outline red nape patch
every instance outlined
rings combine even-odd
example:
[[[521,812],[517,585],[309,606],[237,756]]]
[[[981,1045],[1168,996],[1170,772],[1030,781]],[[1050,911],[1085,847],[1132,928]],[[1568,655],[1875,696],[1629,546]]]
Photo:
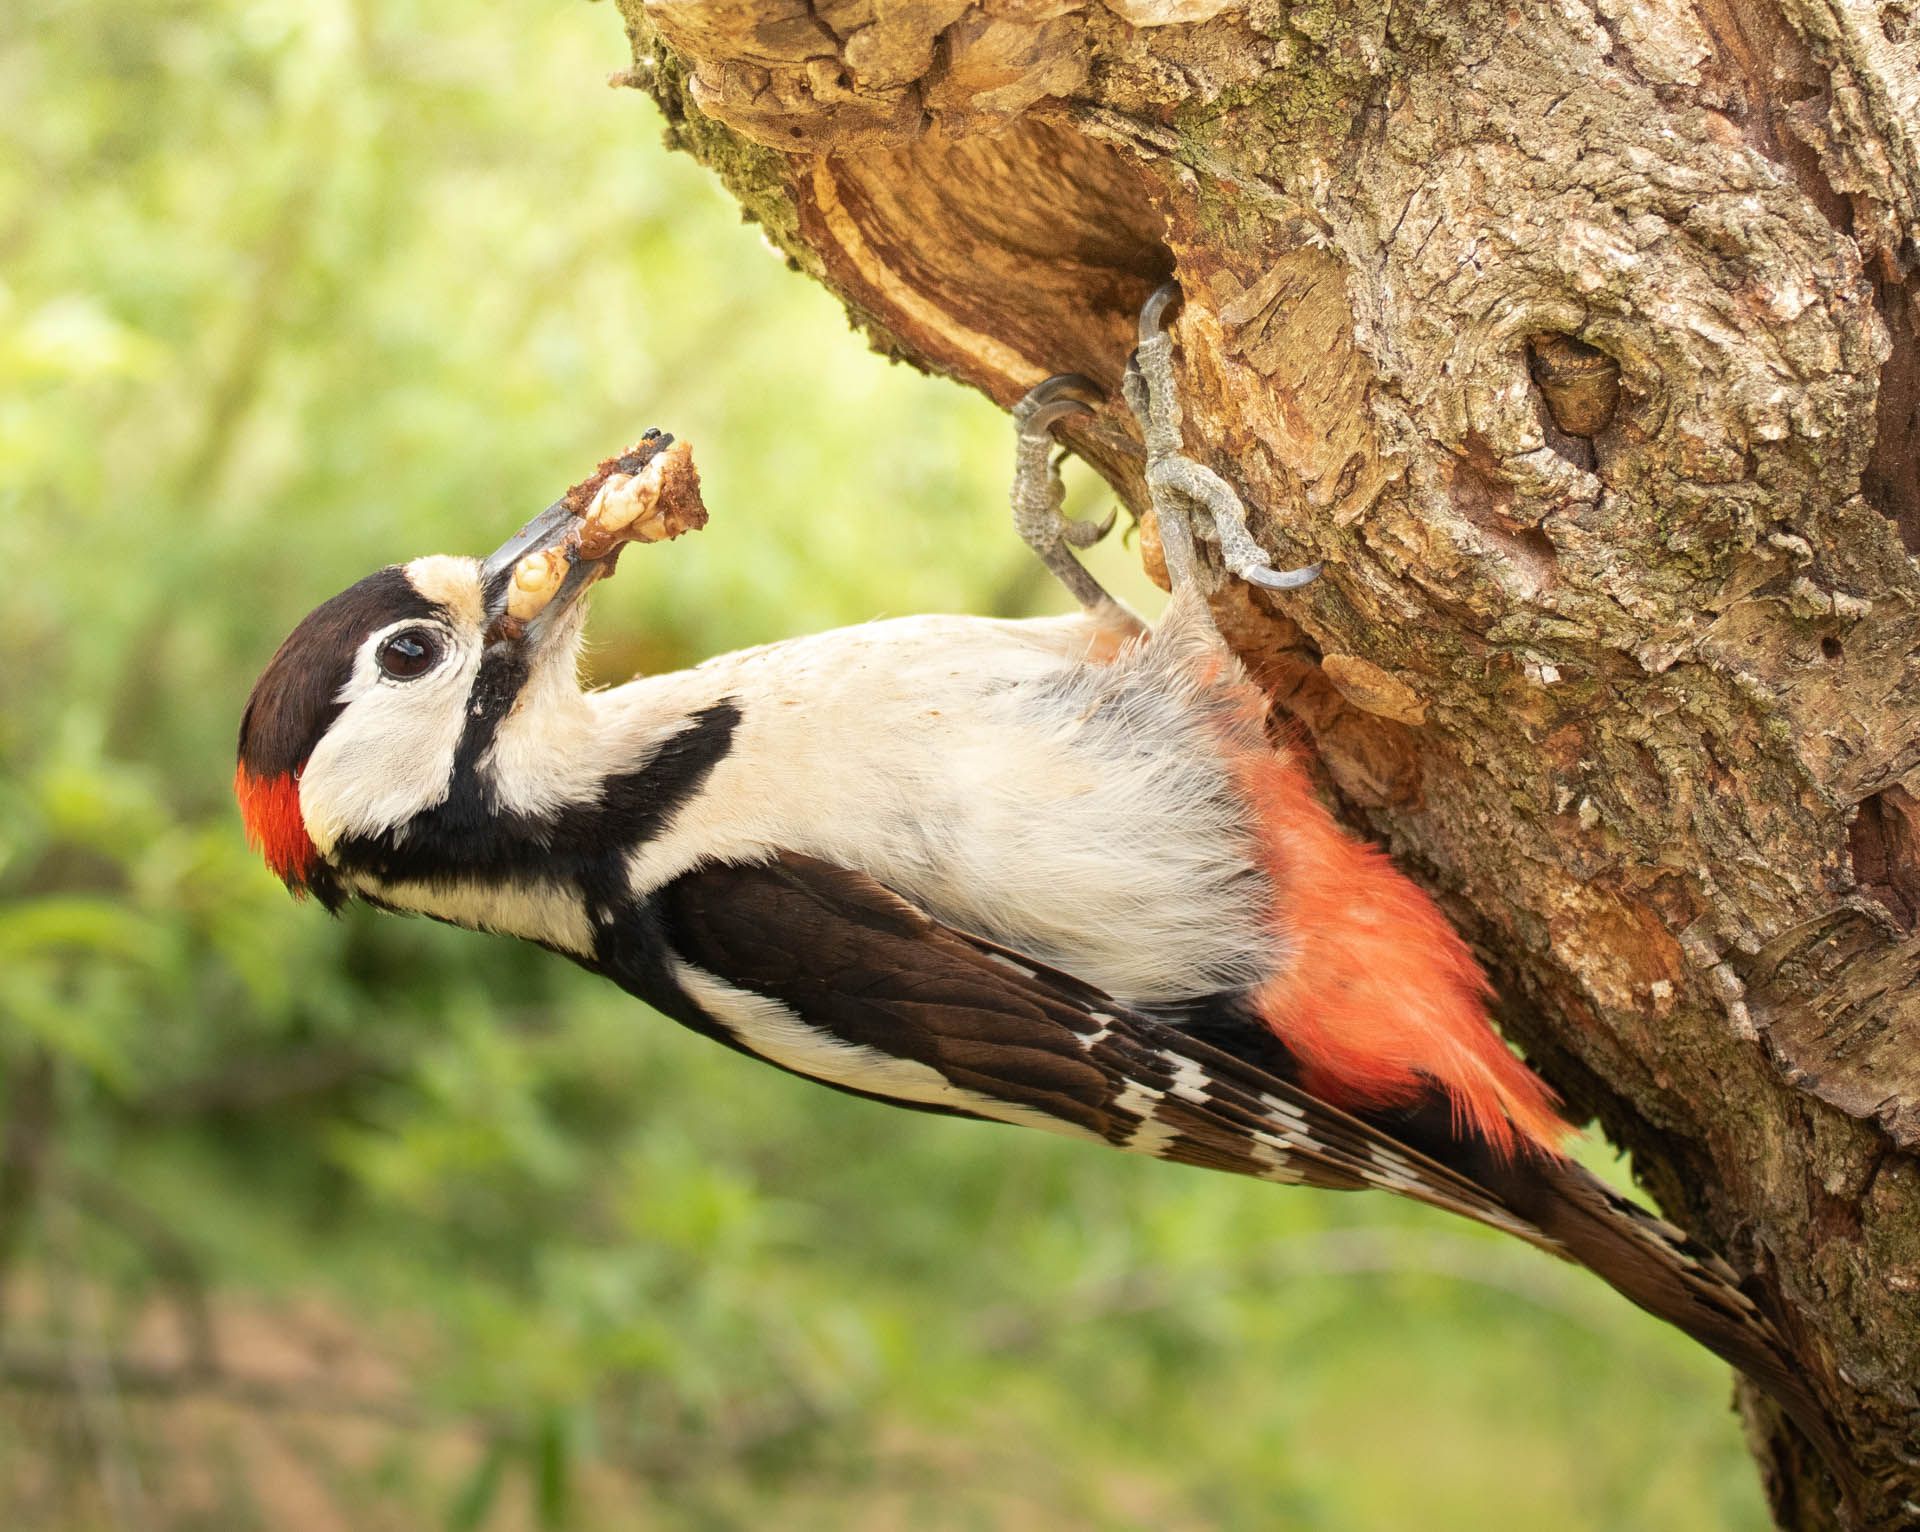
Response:
[[[1438,1084],[1451,1100],[1456,1126],[1473,1132],[1505,1155],[1521,1143],[1556,1156],[1571,1128],[1554,1112],[1554,1094],[1505,1045],[1487,1018],[1488,981],[1463,941],[1427,895],[1395,868],[1381,851],[1348,836],[1313,796],[1306,772],[1280,754],[1245,758],[1237,774],[1258,814],[1263,845],[1277,893],[1276,919],[1290,956],[1284,972],[1253,995],[1260,1015],[1302,1063],[1304,1086],[1338,1106],[1379,1108],[1408,1104]]]
[[[234,787],[249,845],[263,856],[268,866],[297,897],[305,897],[319,853],[305,830],[301,813],[297,778],[289,772],[262,778],[251,774],[243,763],[236,768]]]

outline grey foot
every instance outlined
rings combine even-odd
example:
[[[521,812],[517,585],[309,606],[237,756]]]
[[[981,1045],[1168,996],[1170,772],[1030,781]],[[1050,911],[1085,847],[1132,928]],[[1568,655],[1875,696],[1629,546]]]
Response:
[[[1064,489],[1053,454],[1052,427],[1074,414],[1089,414],[1101,394],[1091,381],[1075,373],[1051,376],[1028,392],[1012,410],[1017,430],[1015,471],[1009,498],[1015,526],[1022,539],[1084,608],[1091,610],[1120,606],[1069,551],[1094,545],[1111,530],[1115,519],[1111,513],[1103,522],[1080,522],[1067,517],[1061,509]]]
[[[1321,569],[1320,563],[1285,571],[1274,569],[1248,530],[1245,506],[1233,488],[1218,474],[1183,454],[1182,415],[1172,365],[1172,338],[1165,326],[1165,314],[1180,296],[1178,285],[1169,281],[1150,295],[1139,316],[1139,342],[1124,379],[1125,399],[1141,425],[1148,460],[1146,476],[1170,578],[1176,589],[1197,577],[1188,507],[1198,507],[1208,512],[1202,527],[1211,532],[1228,572],[1250,583],[1274,590],[1298,589],[1316,579]]]

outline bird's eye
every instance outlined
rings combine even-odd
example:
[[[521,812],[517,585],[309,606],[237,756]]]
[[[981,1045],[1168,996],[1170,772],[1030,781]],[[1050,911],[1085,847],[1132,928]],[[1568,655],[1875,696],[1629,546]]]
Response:
[[[408,628],[392,635],[381,643],[376,654],[376,661],[382,673],[389,678],[402,681],[418,678],[438,663],[442,652],[440,639],[428,629]]]

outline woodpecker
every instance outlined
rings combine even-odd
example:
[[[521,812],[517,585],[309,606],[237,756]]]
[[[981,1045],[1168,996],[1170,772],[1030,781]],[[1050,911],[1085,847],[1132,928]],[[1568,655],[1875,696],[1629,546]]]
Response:
[[[375,572],[310,613],[265,667],[240,725],[236,787],[249,836],[288,888],[337,911],[349,899],[542,944],[723,1045],[845,1092],[914,1109],[1046,1129],[1145,1155],[1292,1185],[1388,1191],[1482,1222],[1579,1264],[1746,1372],[1828,1451],[1825,1418],[1770,1321],[1720,1258],[1570,1161],[1554,1096],[1493,1031],[1484,972],[1432,901],[1377,850],[1350,837],[1317,799],[1296,748],[1270,742],[1265,702],[1215,628],[1206,597],[1221,571],[1284,589],[1318,572],[1268,568],[1229,483],[1183,453],[1167,288],[1148,300],[1123,390],[1145,441],[1147,486],[1173,592],[1153,630],[1105,592],[1070,552],[1104,530],[1063,516],[1051,431],[1090,400],[1085,379],[1050,378],[1016,407],[1015,525],[1082,604],[1075,616],[1016,621],[941,615],[881,621],[724,655],[690,669],[587,692],[577,679],[586,592],[620,554],[582,535],[581,495],[556,503],[486,560],[433,556]],[[634,492],[671,439],[652,434],[592,502]]]

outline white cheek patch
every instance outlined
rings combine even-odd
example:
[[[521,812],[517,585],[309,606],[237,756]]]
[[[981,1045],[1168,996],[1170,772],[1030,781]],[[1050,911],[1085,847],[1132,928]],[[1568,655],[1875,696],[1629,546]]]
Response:
[[[846,1043],[811,1025],[780,1002],[740,989],[689,963],[675,962],[674,978],[702,1010],[729,1028],[752,1051],[777,1064],[808,1077],[907,1102],[957,1107],[995,1120],[1103,1143],[1098,1134],[1033,1108],[1011,1104],[953,1084],[931,1065],[890,1055],[874,1047]]]
[[[340,695],[343,709],[316,747],[300,777],[300,805],[307,833],[324,856],[342,839],[391,830],[444,801],[450,789],[455,754],[466,725],[466,701],[479,658],[477,646],[446,634],[452,650],[442,663],[418,679],[399,683],[382,677],[372,655],[388,634],[419,623],[407,620],[370,636],[357,655],[353,673]]]

